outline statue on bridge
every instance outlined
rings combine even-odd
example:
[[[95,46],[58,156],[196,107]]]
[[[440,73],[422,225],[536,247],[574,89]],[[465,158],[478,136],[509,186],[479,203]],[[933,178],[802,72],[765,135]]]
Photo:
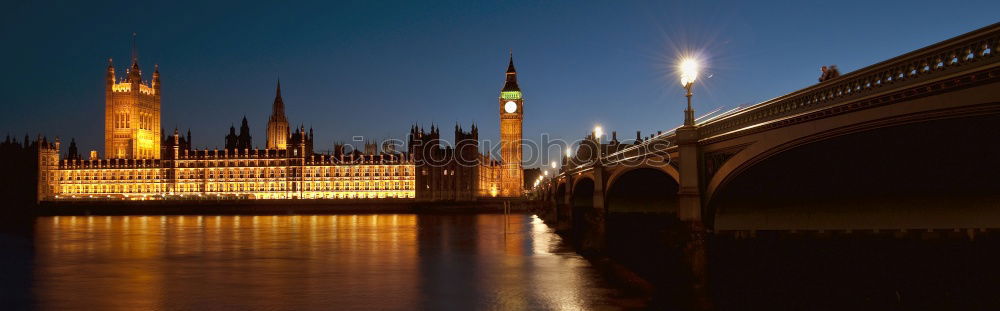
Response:
[[[838,70],[836,65],[830,65],[829,67],[825,66],[821,66],[821,71],[822,73],[818,80],[820,81],[818,82],[823,82],[840,76],[839,70]]]

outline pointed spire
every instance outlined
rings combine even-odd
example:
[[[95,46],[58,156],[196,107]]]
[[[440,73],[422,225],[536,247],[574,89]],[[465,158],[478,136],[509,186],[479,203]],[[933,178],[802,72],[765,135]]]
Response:
[[[138,60],[138,54],[135,41],[136,33],[132,33],[131,51],[132,63],[127,71],[127,77],[128,82],[133,83],[141,83],[141,71],[139,67]]]
[[[502,92],[520,91],[517,81],[517,76],[513,61],[512,50],[511,52],[508,67],[506,73],[506,77],[504,85],[501,91]]]
[[[512,50],[510,50],[509,63],[506,73],[508,74],[512,74],[516,73],[516,71],[513,62],[513,57]]]
[[[284,109],[283,100],[281,96],[280,79],[278,79],[276,89],[276,94],[273,105],[272,112],[272,118],[279,118],[280,120],[284,120]]]
[[[138,54],[136,46],[136,39],[137,33],[133,32],[132,34],[131,47],[131,57],[133,65],[133,66],[137,66],[138,58]]]
[[[276,93],[278,98],[280,98],[281,91],[280,90],[280,78],[281,77],[277,78],[277,84]]]

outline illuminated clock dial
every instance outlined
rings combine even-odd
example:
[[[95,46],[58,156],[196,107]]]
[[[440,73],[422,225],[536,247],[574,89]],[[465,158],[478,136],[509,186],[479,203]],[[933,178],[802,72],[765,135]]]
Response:
[[[512,101],[507,101],[504,106],[504,110],[508,113],[512,113],[516,112],[517,108],[517,106],[516,102]]]

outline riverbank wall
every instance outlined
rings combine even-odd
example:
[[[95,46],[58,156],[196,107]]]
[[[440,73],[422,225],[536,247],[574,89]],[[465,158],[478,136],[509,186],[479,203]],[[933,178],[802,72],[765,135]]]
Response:
[[[47,201],[39,203],[34,207],[34,214],[40,216],[69,215],[193,215],[270,214],[275,215],[290,214],[373,214],[396,213],[505,213],[526,213],[534,207],[535,202],[519,199],[489,199],[465,202],[423,202],[406,199],[391,199],[377,200],[312,199],[308,200],[201,200],[179,201]]]

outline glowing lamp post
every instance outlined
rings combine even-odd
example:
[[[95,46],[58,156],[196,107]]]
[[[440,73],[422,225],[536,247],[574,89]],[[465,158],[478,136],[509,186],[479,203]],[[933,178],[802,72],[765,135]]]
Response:
[[[596,155],[597,160],[600,160],[601,156],[601,147],[600,138],[603,134],[601,126],[595,126],[593,134],[595,139],[596,145]]]
[[[689,58],[681,60],[679,67],[681,76],[680,77],[680,82],[686,91],[687,103],[687,108],[685,111],[685,115],[684,126],[694,126],[694,112],[691,106],[692,88],[694,83],[697,78],[700,65],[695,59]]]

